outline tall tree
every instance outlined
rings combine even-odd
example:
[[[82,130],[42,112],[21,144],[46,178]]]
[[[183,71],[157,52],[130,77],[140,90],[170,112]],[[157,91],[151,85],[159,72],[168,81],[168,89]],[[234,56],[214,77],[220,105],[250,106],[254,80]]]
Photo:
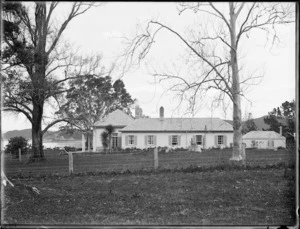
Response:
[[[59,96],[66,92],[65,82],[74,77],[83,70],[84,60],[68,53],[65,45],[60,46],[62,39],[62,35],[67,27],[73,19],[89,10],[95,4],[91,3],[76,2],[72,4],[65,20],[59,26],[55,26],[53,18],[59,2],[36,2],[27,4],[19,3],[3,3],[3,23],[4,27],[2,53],[2,69],[6,74],[6,79],[4,84],[6,92],[4,100],[4,105],[7,111],[24,114],[32,125],[32,147],[33,151],[32,160],[43,160],[44,158],[42,143],[42,136],[50,127],[66,119],[59,119],[55,120],[42,129],[42,122],[44,114],[44,107],[45,103],[53,98],[58,102]],[[59,69],[76,65],[79,64],[79,69],[74,69],[73,75],[68,74],[67,68],[63,77],[58,77]],[[97,59],[91,66],[92,68],[97,66]]]
[[[282,128],[282,133],[285,137],[289,139],[293,139],[294,138],[295,128],[296,117],[295,116],[295,102],[294,100],[290,102],[286,101],[279,107],[275,108],[270,112],[269,112],[267,117],[264,118],[264,122],[270,126],[269,130],[274,130],[272,131],[279,132],[280,130],[280,125]]]
[[[258,129],[253,119],[249,119],[245,121],[242,126],[242,134],[245,134],[251,131],[254,131]]]
[[[90,150],[93,130],[92,129],[96,121],[100,120],[108,114],[117,109],[121,109],[130,115],[130,107],[134,102],[129,93],[128,93],[122,80],[118,79],[112,85],[112,80],[110,76],[86,75],[86,76],[75,79],[70,82],[70,86],[72,90],[69,91],[66,96],[67,102],[63,105],[58,113],[69,121],[66,125],[61,128],[66,129],[73,129],[74,127],[84,132],[87,137],[88,146],[88,150]]]
[[[291,4],[266,3],[236,3],[232,2],[224,3],[201,3],[183,3],[180,5],[179,14],[188,11],[201,14],[206,14],[208,18],[206,28],[203,28],[204,21],[202,20],[191,28],[189,32],[189,36],[169,26],[165,23],[157,20],[150,20],[146,26],[145,31],[139,34],[129,42],[126,52],[128,54],[124,62],[125,66],[131,66],[140,63],[149,53],[159,34],[163,31],[167,32],[177,38],[186,49],[188,53],[188,57],[185,61],[185,65],[189,68],[189,74],[180,74],[180,72],[175,70],[172,71],[168,70],[154,73],[155,76],[160,77],[160,81],[167,80],[172,82],[170,89],[178,93],[182,99],[187,99],[193,107],[196,103],[197,97],[201,98],[206,91],[213,89],[219,92],[218,98],[220,102],[228,96],[231,101],[233,108],[233,127],[234,131],[233,144],[233,150],[231,160],[237,161],[241,160],[242,146],[241,98],[243,96],[242,85],[251,83],[256,77],[241,78],[240,71],[240,60],[238,55],[241,48],[240,44],[243,37],[249,37],[251,32],[255,30],[265,32],[271,38],[273,43],[279,40],[276,30],[276,25],[290,23],[294,21],[293,9]],[[189,79],[188,75],[193,75]],[[213,24],[216,21],[217,25]]]

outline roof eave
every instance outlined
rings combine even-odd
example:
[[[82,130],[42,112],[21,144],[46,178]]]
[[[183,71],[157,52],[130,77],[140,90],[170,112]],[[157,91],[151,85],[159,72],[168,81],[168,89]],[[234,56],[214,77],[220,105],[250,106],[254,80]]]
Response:
[[[206,133],[219,132],[217,133],[224,132],[231,133],[234,131],[232,130],[212,130],[208,131],[202,130],[125,130],[123,129],[119,131],[122,132],[126,132],[131,133],[135,132],[142,133],[157,132],[166,133],[176,132],[187,133]]]

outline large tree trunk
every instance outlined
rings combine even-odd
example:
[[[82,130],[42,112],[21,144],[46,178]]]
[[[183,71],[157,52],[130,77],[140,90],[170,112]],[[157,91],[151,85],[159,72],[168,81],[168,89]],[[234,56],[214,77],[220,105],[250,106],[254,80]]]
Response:
[[[240,88],[240,84],[237,54],[236,35],[236,16],[234,12],[234,7],[232,2],[229,3],[230,13],[230,25],[231,29],[230,33],[231,39],[231,48],[230,52],[231,56],[232,78],[232,86],[233,108],[233,127],[234,131],[233,140],[233,151],[232,156],[229,160],[238,161],[242,160],[242,135],[241,112],[241,101]]]
[[[43,151],[42,132],[42,127],[41,127],[43,111],[43,106],[36,103],[34,103],[33,106],[33,113],[32,120],[33,118],[32,129],[32,156],[30,160],[30,161],[34,162],[35,161],[41,161],[45,159]]]
[[[31,161],[40,161],[45,159],[43,151],[42,124],[43,112],[43,108],[45,97],[45,90],[46,86],[45,84],[46,70],[46,66],[48,62],[47,58],[46,49],[47,28],[46,21],[46,7],[44,3],[37,3],[35,17],[36,15],[36,29],[38,37],[37,43],[35,48],[34,59],[34,67],[31,76],[33,89],[32,94],[33,109],[32,114],[32,156]]]

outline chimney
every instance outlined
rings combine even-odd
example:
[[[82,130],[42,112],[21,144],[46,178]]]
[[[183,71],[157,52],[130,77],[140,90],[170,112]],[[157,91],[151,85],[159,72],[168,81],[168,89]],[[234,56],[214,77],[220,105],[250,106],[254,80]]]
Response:
[[[280,126],[279,129],[279,133],[282,137],[282,126]]]
[[[164,109],[161,105],[159,115],[160,116],[160,120],[163,121],[164,119]]]
[[[140,108],[137,104],[135,107],[135,119],[139,119],[140,117]]]
[[[253,118],[252,113],[250,112],[248,116],[248,120],[254,119]]]

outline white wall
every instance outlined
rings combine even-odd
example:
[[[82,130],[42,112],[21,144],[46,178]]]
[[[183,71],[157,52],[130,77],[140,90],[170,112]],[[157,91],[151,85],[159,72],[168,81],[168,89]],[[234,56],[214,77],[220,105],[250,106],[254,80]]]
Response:
[[[283,140],[276,140],[274,141],[274,145],[277,149],[277,147],[281,147],[286,148],[286,140],[285,139]]]
[[[98,128],[93,130],[93,150],[94,152],[98,151],[102,151],[103,149],[103,147],[101,139],[101,135],[105,128]],[[114,133],[118,133],[119,138],[121,136],[121,132],[118,131],[123,128],[115,128]]]
[[[153,144],[153,146],[145,145],[145,136],[149,135],[153,135],[156,136],[156,147],[160,146],[160,147],[179,148],[189,148],[191,139],[192,139],[194,135],[205,135],[201,133],[179,133],[173,132],[175,133],[122,133],[122,148],[132,148],[134,147],[142,149],[151,147],[155,147]],[[224,147],[230,147],[230,143],[233,143],[233,133],[207,133],[206,135],[206,139],[205,144],[207,149],[208,148],[216,147],[215,142],[215,136],[218,135],[225,135],[227,140],[226,141],[226,145],[221,146]],[[181,139],[181,144],[177,146],[170,146],[169,143],[169,136],[171,135],[179,135]],[[127,135],[132,135],[136,136],[137,141],[137,145],[126,145],[126,136],[129,136]],[[202,148],[203,146],[204,145],[200,146]]]
[[[257,143],[257,148],[260,149],[276,148],[281,147],[286,148],[286,141],[282,139],[274,139],[274,147],[270,147],[268,144],[268,141],[271,139],[243,139],[243,143],[247,144],[246,145],[246,148],[252,148],[252,141],[256,141]]]

